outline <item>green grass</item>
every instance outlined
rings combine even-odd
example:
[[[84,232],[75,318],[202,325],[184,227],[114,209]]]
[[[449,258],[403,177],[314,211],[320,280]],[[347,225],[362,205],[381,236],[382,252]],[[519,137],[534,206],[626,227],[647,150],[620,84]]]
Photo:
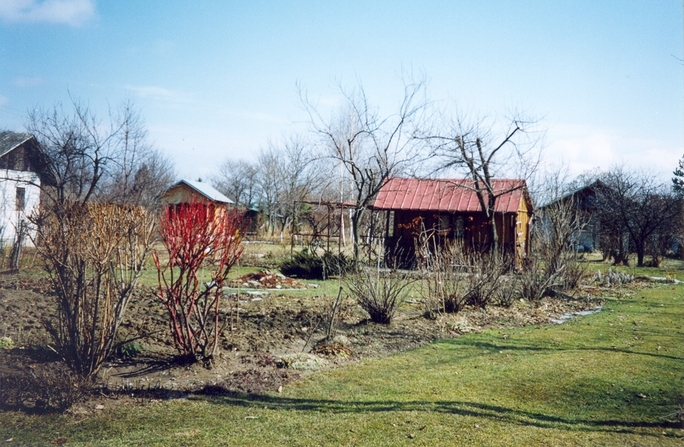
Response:
[[[632,274],[636,276],[652,276],[661,277],[668,276],[676,278],[680,280],[684,280],[684,261],[677,259],[665,258],[660,267],[636,267],[636,255],[630,255],[630,266],[613,266],[611,262],[603,262],[600,254],[586,254],[584,264],[590,271],[594,272],[600,270],[605,273],[609,269],[626,273]],[[651,257],[646,257],[645,262],[649,262]]]
[[[32,416],[15,413],[0,413],[0,439],[14,439],[10,445],[43,445],[63,436],[69,445],[123,446],[128,445],[449,445],[500,446],[521,445],[605,445],[674,446],[683,444],[684,431],[674,415],[684,404],[684,285],[614,291],[599,314],[578,318],[560,326],[539,326],[469,335],[391,357],[369,361],[314,376],[283,391],[266,396],[194,397],[184,400],[107,411],[96,416]]]

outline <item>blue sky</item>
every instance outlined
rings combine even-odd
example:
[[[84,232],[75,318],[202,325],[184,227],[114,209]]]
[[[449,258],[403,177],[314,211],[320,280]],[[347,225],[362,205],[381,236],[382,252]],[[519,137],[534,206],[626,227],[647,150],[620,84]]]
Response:
[[[550,166],[564,161],[572,175],[594,168],[608,169],[614,164],[650,169],[666,182],[684,152],[684,47],[682,2],[677,0],[609,1],[474,1],[229,1],[1,0],[0,5],[0,129],[21,130],[27,110],[68,100],[68,91],[105,117],[108,105],[115,106],[123,99],[132,99],[144,116],[152,141],[173,158],[180,176],[209,178],[226,157],[251,159],[268,142],[291,132],[305,133],[307,128],[297,92],[298,83],[324,107],[333,107],[341,101],[335,84],[353,86],[361,80],[371,102],[390,114],[402,95],[401,72],[411,71],[427,75],[429,98],[439,104],[455,102],[460,110],[477,114],[503,115],[512,109],[524,109],[546,128],[546,159]]]

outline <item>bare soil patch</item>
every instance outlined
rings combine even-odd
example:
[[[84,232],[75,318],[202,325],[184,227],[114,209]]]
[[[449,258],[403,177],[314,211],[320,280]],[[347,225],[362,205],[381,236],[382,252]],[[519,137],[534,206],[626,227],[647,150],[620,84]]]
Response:
[[[332,368],[369,358],[383,356],[423,346],[437,339],[457,337],[465,333],[491,328],[506,328],[548,323],[566,313],[596,307],[597,301],[586,297],[575,300],[546,299],[536,305],[518,300],[510,307],[469,308],[455,315],[441,315],[432,320],[424,317],[421,302],[404,303],[392,325],[380,325],[369,322],[363,311],[348,297],[343,301],[338,311],[335,343],[323,345],[317,343],[325,337],[324,317],[335,298],[326,296],[301,297],[283,294],[276,288],[299,288],[302,284],[289,279],[269,277],[263,281],[266,292],[260,295],[241,294],[223,302],[228,321],[221,342],[221,348],[210,370],[199,364],[179,364],[170,338],[166,311],[156,298],[152,287],[139,287],[131,303],[120,331],[120,340],[134,340],[118,351],[118,356],[106,363],[97,377],[95,391],[77,397],[80,403],[72,407],[72,412],[83,413],[131,402],[183,397],[191,393],[215,394],[232,392],[257,393],[273,391],[316,370]],[[10,337],[16,346],[12,349],[0,349],[0,377],[35,377],[63,369],[57,356],[47,348],[49,340],[42,323],[45,318],[53,318],[56,313],[48,279],[15,274],[0,276],[0,337]],[[239,280],[262,282],[258,277]]]

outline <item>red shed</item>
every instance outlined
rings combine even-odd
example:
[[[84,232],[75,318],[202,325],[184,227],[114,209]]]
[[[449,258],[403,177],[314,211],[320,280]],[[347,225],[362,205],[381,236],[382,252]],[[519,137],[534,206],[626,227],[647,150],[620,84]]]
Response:
[[[415,239],[426,234],[434,237],[437,245],[442,245],[448,241],[461,240],[465,248],[483,250],[489,247],[488,227],[489,222],[478,200],[473,181],[468,179],[433,179],[391,178],[380,190],[373,205],[374,210],[386,211],[385,252],[401,258],[404,265],[415,262]],[[495,217],[497,234],[501,248],[508,253],[514,253],[518,262],[529,254],[529,227],[533,206],[525,181],[520,179],[492,179],[496,198]]]

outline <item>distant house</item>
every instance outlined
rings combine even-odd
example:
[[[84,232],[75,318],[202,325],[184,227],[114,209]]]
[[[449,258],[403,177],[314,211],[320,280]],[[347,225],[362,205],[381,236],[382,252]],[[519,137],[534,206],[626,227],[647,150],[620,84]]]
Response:
[[[385,251],[406,266],[413,264],[416,258],[415,241],[426,234],[434,238],[432,245],[440,246],[450,241],[461,241],[465,249],[484,250],[490,246],[487,218],[479,202],[471,179],[431,179],[391,178],[380,190],[373,205],[373,210],[386,211]],[[529,255],[529,242],[530,220],[534,208],[524,180],[514,179],[494,179],[493,186],[497,197],[495,211],[496,230],[500,246],[505,252],[514,254],[518,262]]]
[[[0,135],[0,243],[4,244],[11,243],[16,240],[18,231],[26,223],[26,217],[38,208],[40,200],[40,181],[38,176],[30,162],[32,152],[37,149],[37,142],[33,135],[6,131],[2,131]]]
[[[564,195],[558,199],[539,207],[540,225],[546,225],[544,214],[545,210],[555,204],[562,203],[571,204],[573,211],[582,223],[582,227],[573,235],[572,240],[573,249],[580,251],[590,252],[601,249],[602,225],[599,217],[600,196],[601,192],[606,190],[607,186],[598,179],[592,183],[574,190]]]

